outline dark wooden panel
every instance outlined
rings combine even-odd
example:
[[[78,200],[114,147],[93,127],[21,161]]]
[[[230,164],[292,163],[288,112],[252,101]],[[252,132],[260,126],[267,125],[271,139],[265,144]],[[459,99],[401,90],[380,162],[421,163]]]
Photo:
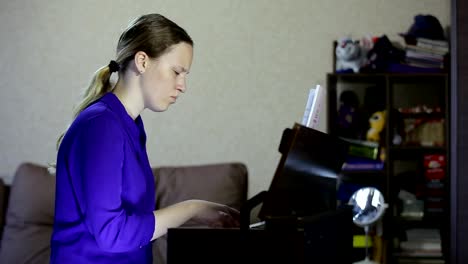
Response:
[[[464,0],[452,0],[452,31],[451,35],[452,49],[451,116],[452,114],[451,123],[451,166],[450,166],[452,178],[451,185],[451,241],[450,253],[451,259],[449,263],[468,263],[468,221],[468,193],[466,189],[468,185],[468,79],[468,1]]]

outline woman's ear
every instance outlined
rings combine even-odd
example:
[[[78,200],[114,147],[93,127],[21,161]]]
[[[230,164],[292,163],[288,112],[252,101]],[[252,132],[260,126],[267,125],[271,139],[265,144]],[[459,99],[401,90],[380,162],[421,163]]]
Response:
[[[139,74],[141,74],[145,72],[149,64],[149,57],[146,53],[142,51],[138,51],[135,55],[134,58],[134,62],[137,70]]]

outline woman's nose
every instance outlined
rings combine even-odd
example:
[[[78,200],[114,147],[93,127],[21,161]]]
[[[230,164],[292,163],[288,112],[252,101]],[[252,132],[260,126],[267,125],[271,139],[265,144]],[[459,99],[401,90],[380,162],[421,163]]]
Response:
[[[185,93],[186,89],[186,82],[185,78],[181,78],[181,79],[176,85],[176,89],[180,91],[181,93]]]

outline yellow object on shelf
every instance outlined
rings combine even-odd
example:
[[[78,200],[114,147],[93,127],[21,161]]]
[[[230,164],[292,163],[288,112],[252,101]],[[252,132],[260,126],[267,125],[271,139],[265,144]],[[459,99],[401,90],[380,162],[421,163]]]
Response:
[[[365,235],[354,235],[353,238],[353,248],[364,248],[366,247],[365,240]],[[372,238],[370,237],[368,237],[368,247],[372,247]]]

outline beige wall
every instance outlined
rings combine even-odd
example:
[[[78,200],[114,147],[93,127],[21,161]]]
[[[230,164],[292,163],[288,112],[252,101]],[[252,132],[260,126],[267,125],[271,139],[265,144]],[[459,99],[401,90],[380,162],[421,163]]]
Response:
[[[148,148],[150,160],[154,166],[195,164],[231,161],[241,161],[248,165],[250,172],[250,195],[267,188],[280,157],[277,150],[282,130],[301,120],[309,88],[318,83],[324,83],[326,74],[332,69],[332,41],[349,33],[354,37],[386,34],[393,40],[400,40],[396,33],[408,30],[416,13],[430,13],[436,15],[444,26],[449,23],[450,4],[448,0],[299,0],[269,1],[263,0],[241,1],[214,0],[194,1],[112,1],[108,0],[92,1],[28,1],[0,1],[0,121],[0,176],[11,177],[20,162],[29,161],[44,164],[55,159],[55,143],[57,135],[70,121],[72,107],[94,70],[113,59],[116,40],[127,23],[137,15],[150,12],[162,13],[187,29],[195,41],[195,55],[188,92],[166,113],[143,112],[148,138]]]

